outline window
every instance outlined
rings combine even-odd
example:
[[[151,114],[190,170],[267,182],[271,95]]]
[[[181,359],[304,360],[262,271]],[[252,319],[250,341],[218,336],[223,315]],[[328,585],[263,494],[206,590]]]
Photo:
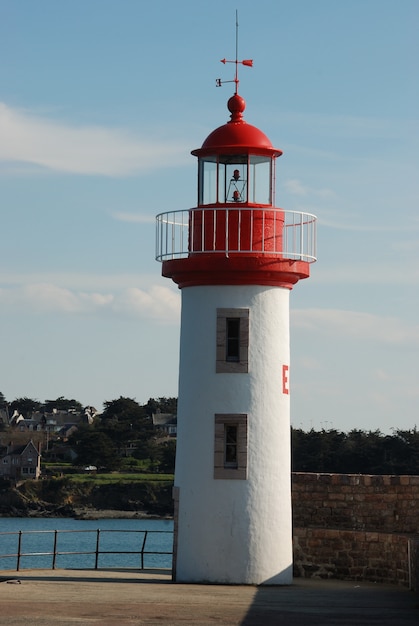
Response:
[[[249,321],[249,309],[231,309],[217,309],[217,336],[216,373],[248,373],[248,368]]]
[[[238,424],[231,425],[226,423],[224,426],[224,467],[233,468],[237,468],[238,464]]]
[[[23,467],[22,469],[22,473],[24,474],[28,474],[28,469],[27,467]]]
[[[243,414],[215,414],[215,421],[214,460],[214,479],[238,479],[245,480],[247,477],[247,415]]]
[[[233,362],[240,362],[240,317],[236,318],[226,318],[226,360]]]
[[[273,157],[245,153],[240,155],[207,155],[198,159],[198,206],[206,205],[248,203],[262,205],[273,205],[273,186],[275,161]]]

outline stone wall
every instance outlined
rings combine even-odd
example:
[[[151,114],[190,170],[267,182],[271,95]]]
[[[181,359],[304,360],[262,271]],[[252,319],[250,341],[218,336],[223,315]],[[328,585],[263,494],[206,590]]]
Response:
[[[358,581],[365,580],[376,582],[409,586],[410,582],[409,573],[409,537],[397,534],[320,529],[294,528],[294,576],[299,577],[313,577],[347,579]]]
[[[294,534],[294,575],[306,577],[313,576],[403,584],[418,589],[419,550],[419,476],[393,476],[292,473],[292,487]]]
[[[371,532],[419,534],[419,476],[396,476],[292,473],[293,522],[295,527],[306,528],[323,528],[367,531]]]
[[[409,540],[409,548],[410,576],[410,588],[414,590],[419,591],[419,538],[414,538]]]

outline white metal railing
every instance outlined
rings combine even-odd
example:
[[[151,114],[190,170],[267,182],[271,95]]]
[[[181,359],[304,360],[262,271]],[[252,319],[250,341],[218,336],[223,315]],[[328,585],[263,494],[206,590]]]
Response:
[[[298,211],[285,211],[279,208],[260,208],[256,207],[236,208],[197,208],[162,213],[156,216],[156,260],[161,262],[169,260],[186,258],[192,254],[208,253],[243,254],[255,253],[262,254],[277,255],[284,259],[305,261],[311,263],[316,261],[316,216]]]

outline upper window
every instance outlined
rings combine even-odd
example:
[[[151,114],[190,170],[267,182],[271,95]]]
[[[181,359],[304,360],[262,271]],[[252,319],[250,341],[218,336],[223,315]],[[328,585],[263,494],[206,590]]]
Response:
[[[232,309],[217,309],[217,338],[216,373],[244,373],[248,372],[249,321],[249,309]]]
[[[240,362],[240,317],[236,318],[226,318],[226,360],[233,362]]]

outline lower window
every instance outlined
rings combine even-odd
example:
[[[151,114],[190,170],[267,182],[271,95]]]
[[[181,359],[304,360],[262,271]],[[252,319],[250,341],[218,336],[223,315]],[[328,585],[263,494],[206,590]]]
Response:
[[[214,479],[239,479],[243,480],[247,478],[247,414],[215,414],[214,462]]]

